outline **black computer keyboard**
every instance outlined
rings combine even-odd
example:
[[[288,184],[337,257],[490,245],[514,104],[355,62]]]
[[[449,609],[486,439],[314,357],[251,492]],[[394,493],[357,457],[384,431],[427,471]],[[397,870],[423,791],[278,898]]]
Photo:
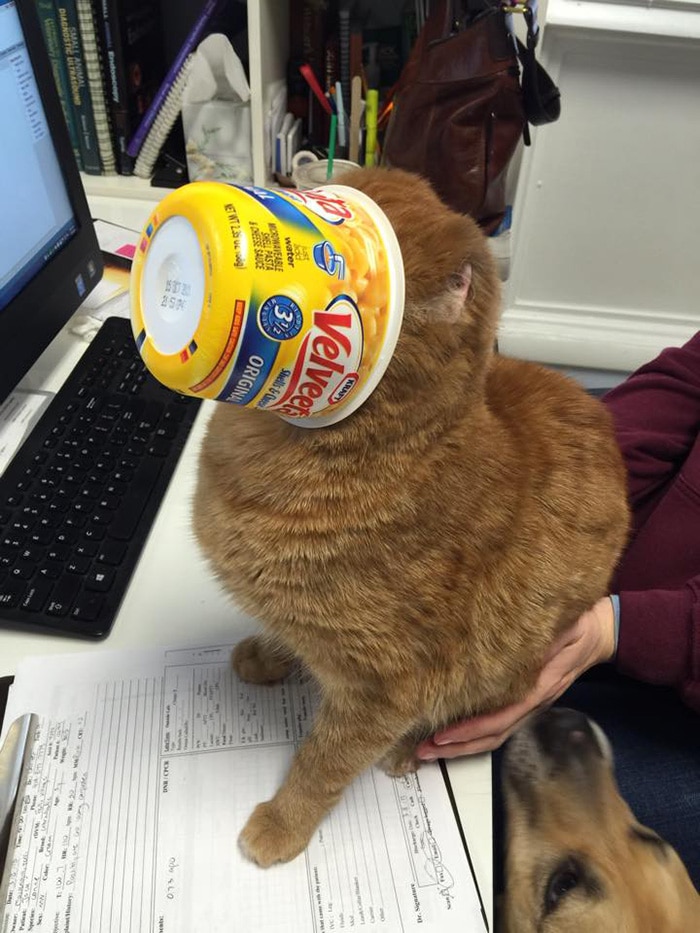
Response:
[[[101,639],[109,632],[197,412],[199,401],[167,390],[146,371],[134,343],[128,320],[113,317],[106,321],[55,398],[0,478],[0,626]]]

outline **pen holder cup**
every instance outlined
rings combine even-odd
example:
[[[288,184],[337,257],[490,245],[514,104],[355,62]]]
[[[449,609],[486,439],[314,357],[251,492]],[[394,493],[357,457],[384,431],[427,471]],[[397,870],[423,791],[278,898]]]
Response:
[[[356,163],[348,160],[340,159],[334,160],[330,179],[327,178],[328,160],[321,159],[314,161],[307,161],[300,164],[293,170],[292,179],[298,190],[308,190],[332,183],[347,171],[361,167]]]
[[[260,409],[304,427],[321,427],[338,422],[356,410],[376,388],[391,359],[401,327],[404,298],[404,272],[400,249],[393,229],[381,209],[364,193],[345,186],[326,186],[307,191],[233,186],[215,182],[196,182],[172,191],[150,215],[140,239],[131,273],[131,320],[135,340],[146,366],[159,381],[178,392]]]

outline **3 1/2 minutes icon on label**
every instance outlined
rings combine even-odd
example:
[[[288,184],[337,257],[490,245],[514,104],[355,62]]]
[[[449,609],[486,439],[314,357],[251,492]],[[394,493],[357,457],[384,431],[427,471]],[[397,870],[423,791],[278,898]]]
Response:
[[[276,340],[286,340],[296,337],[301,330],[303,323],[303,316],[301,310],[294,300],[284,295],[276,295],[267,299],[260,307],[258,318],[260,329],[270,338]]]

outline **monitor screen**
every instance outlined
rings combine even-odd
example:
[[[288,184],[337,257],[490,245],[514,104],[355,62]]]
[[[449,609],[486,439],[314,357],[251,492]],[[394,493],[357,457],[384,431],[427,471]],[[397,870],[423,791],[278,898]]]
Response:
[[[99,251],[52,77],[49,61],[31,0],[0,0],[0,213],[0,401],[14,387],[97,282],[101,271]]]

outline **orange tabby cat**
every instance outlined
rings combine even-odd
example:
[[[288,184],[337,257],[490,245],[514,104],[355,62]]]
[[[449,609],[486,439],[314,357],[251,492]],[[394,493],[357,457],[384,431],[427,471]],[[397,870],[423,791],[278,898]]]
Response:
[[[243,680],[259,683],[281,679],[297,659],[317,677],[323,698],[312,732],[300,749],[278,794],[255,809],[239,838],[244,852],[262,866],[292,858],[304,849],[321,819],[360,772],[378,762],[393,774],[415,767],[414,749],[419,740],[451,721],[517,701],[533,685],[543,656],[554,637],[604,594],[627,532],[625,475],[606,411],[573,382],[538,365],[499,357],[493,350],[499,306],[499,281],[486,241],[473,221],[446,208],[423,180],[397,170],[367,169],[348,174],[342,182],[363,190],[383,208],[399,237],[406,273],[405,318],[395,355],[377,389],[359,410],[333,427],[304,430],[267,413],[224,404],[217,406],[203,446],[194,512],[197,536],[216,573],[241,607],[261,620],[265,634],[240,643],[232,663]]]

